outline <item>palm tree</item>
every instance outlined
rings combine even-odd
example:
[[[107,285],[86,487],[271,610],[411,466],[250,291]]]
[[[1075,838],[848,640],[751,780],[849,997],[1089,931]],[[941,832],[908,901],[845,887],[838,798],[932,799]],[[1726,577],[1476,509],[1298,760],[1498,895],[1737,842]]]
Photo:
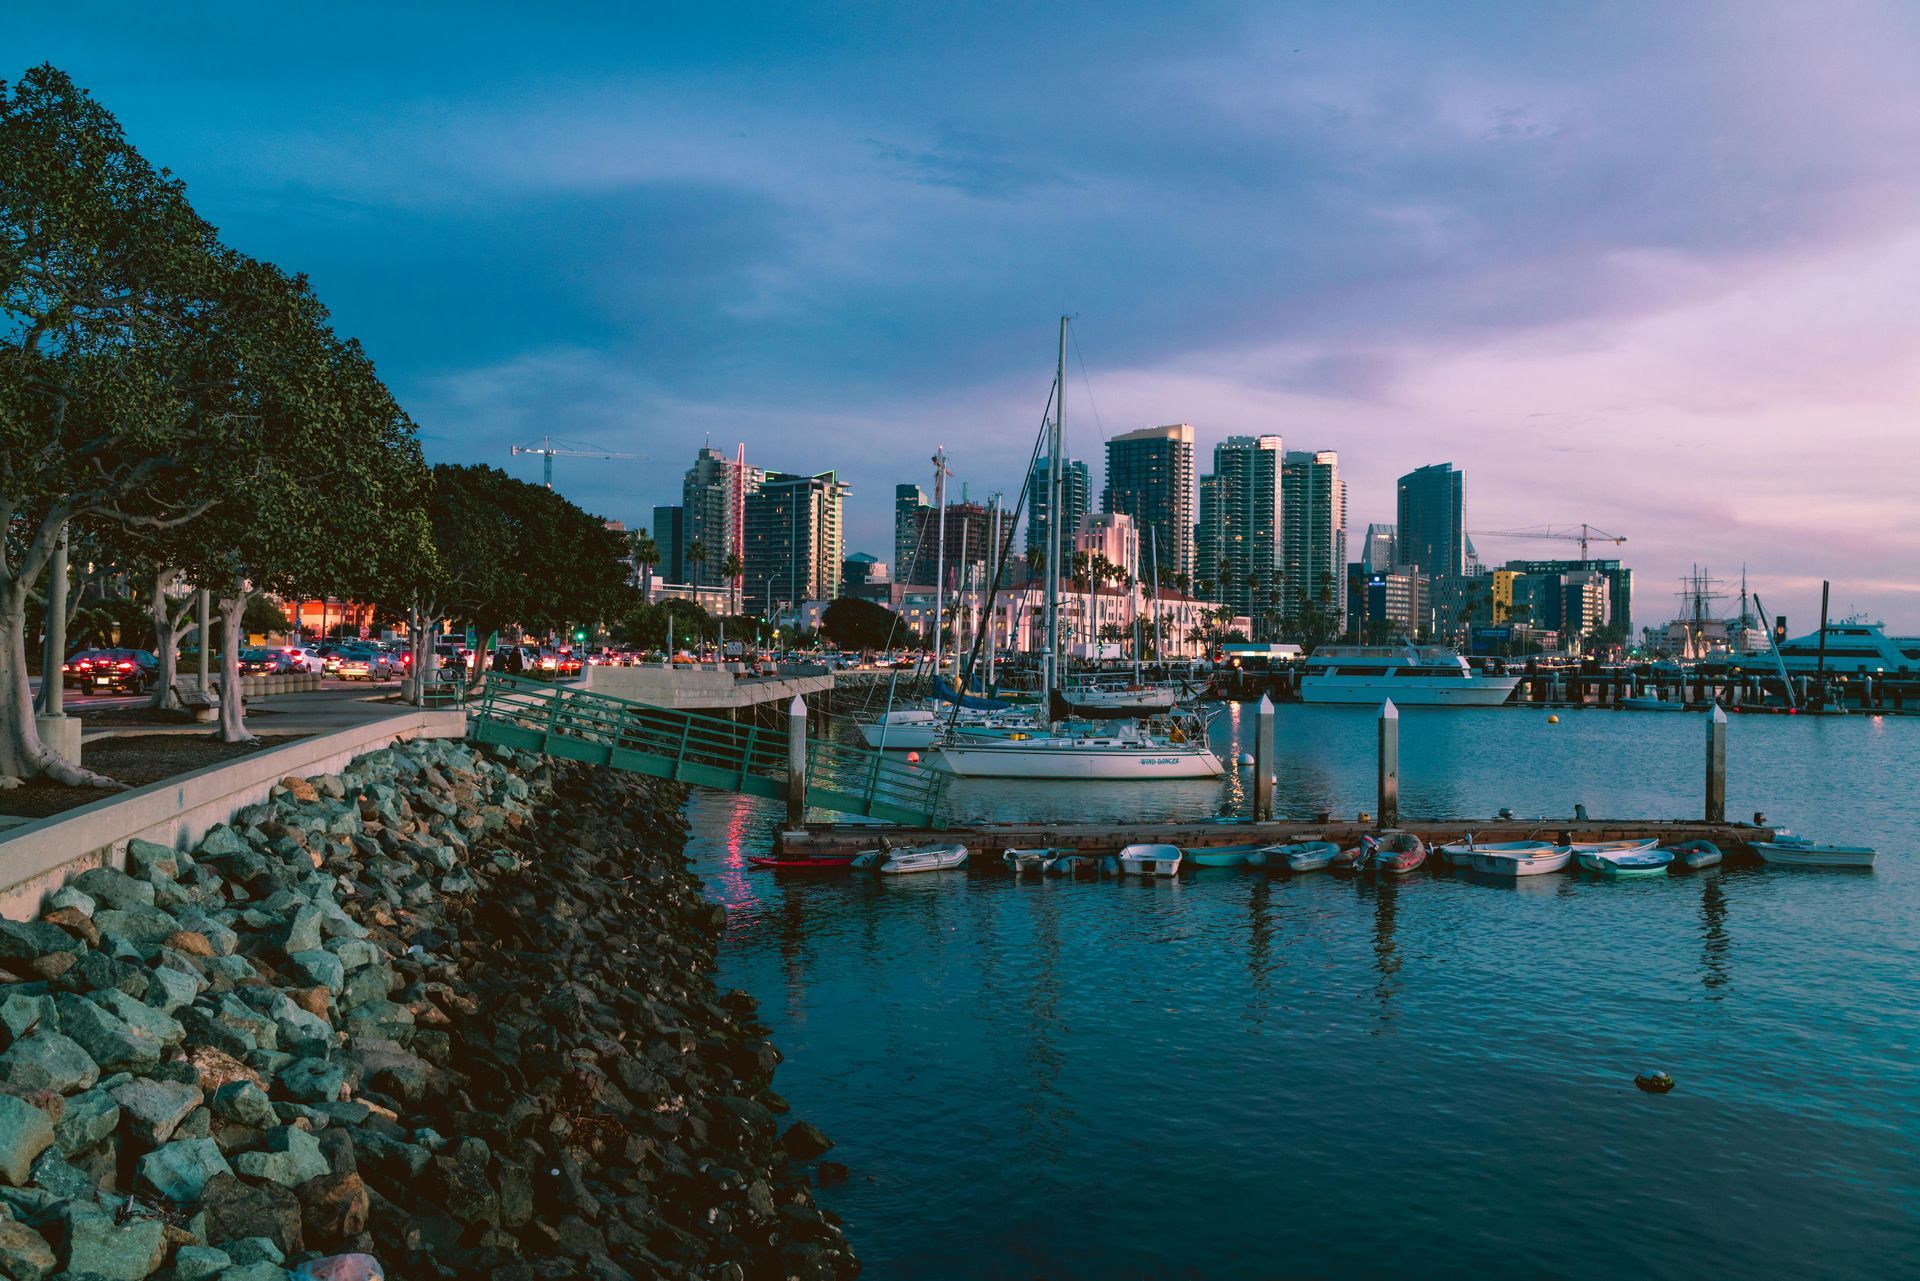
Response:
[[[707,558],[707,551],[701,539],[695,538],[689,544],[685,554],[685,558],[692,571],[690,575],[695,585],[701,584],[701,570]]]
[[[731,608],[729,612],[736,617],[740,611],[739,598],[740,578],[744,571],[743,563],[738,551],[727,553],[721,565],[721,571],[730,591]]]
[[[1039,578],[1044,575],[1046,562],[1046,552],[1044,547],[1036,546],[1027,556],[1030,577]]]
[[[1182,595],[1186,595],[1193,584],[1192,576],[1184,571],[1173,574],[1173,582]]]
[[[661,559],[660,550],[655,540],[646,529],[638,529],[631,534],[629,540],[630,556],[637,569],[636,576],[644,594],[649,596],[653,569]]]

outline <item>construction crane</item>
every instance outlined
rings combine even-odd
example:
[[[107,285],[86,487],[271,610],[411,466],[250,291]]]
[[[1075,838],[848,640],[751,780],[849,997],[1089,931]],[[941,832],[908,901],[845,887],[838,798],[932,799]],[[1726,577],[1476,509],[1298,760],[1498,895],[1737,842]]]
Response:
[[[511,455],[531,454],[543,456],[544,486],[551,491],[553,487],[553,459],[558,456],[603,459],[626,459],[639,460],[648,457],[643,454],[584,449],[555,448],[550,437],[543,436],[539,445],[511,446]]]
[[[1578,527],[1541,526],[1517,530],[1484,530],[1466,531],[1471,536],[1540,539],[1577,542],[1580,546],[1582,563],[1589,561],[1589,542],[1604,542],[1618,545],[1628,541],[1625,537],[1612,535],[1582,522]]]

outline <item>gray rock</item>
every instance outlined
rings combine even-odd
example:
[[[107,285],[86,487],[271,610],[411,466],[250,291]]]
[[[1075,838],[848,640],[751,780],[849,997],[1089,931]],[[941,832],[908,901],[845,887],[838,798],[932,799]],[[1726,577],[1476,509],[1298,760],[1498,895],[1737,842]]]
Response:
[[[91,1088],[99,1078],[98,1065],[76,1041],[56,1031],[42,1029],[17,1041],[5,1054],[0,1054],[0,1074],[9,1084],[32,1089],[45,1089],[67,1094]]]
[[[41,1028],[59,1030],[55,1004],[50,996],[11,992],[0,1003],[0,1026],[4,1026],[11,1040],[22,1038]]]
[[[197,855],[201,860],[219,863],[222,859],[254,853],[252,846],[228,825],[220,824],[211,829],[202,839],[198,846]]]
[[[8,1218],[0,1222],[0,1274],[15,1281],[44,1281],[58,1266],[57,1256],[43,1237],[27,1225]]]
[[[0,961],[29,961],[53,952],[83,952],[87,945],[58,926],[41,921],[22,922],[0,919]]]
[[[193,1002],[204,984],[194,973],[167,965],[162,965],[150,971],[151,982],[145,999],[147,1003],[169,1014]]]
[[[239,1124],[255,1128],[265,1129],[275,1124],[277,1118],[267,1094],[249,1081],[233,1081],[219,1087],[212,1097],[211,1106],[216,1115]]]
[[[63,1032],[81,1045],[102,1070],[109,1072],[128,1071],[148,1071],[159,1063],[163,1047],[160,1039],[147,1029],[134,1027],[100,1004],[77,995],[62,993],[54,998]]]
[[[144,1185],[161,1196],[182,1205],[197,1203],[207,1182],[218,1173],[232,1174],[232,1169],[215,1141],[209,1138],[201,1137],[168,1142],[142,1157],[138,1165],[138,1174]]]
[[[288,1275],[286,1269],[279,1264],[268,1260],[260,1260],[234,1266],[220,1274],[220,1281],[287,1281]]]
[[[242,1153],[235,1158],[235,1168],[241,1176],[253,1179],[267,1179],[290,1188],[330,1173],[330,1166],[317,1141],[310,1132],[291,1126],[277,1126],[266,1133],[266,1151]]]
[[[316,949],[292,953],[288,957],[290,974],[305,986],[322,985],[337,996],[344,988],[347,971],[340,957],[328,951]]]
[[[175,914],[183,929],[198,933],[207,939],[216,956],[231,956],[238,948],[239,935],[220,919],[200,909],[183,909]]]
[[[179,1045],[184,1039],[185,1031],[182,1025],[163,1010],[138,1000],[118,989],[92,993],[90,999],[112,1012],[130,1025],[150,1034],[164,1046]]]
[[[18,1187],[29,1183],[33,1161],[54,1142],[54,1127],[46,1112],[15,1096],[0,1094],[0,1178],[12,1186]]]
[[[91,868],[74,878],[70,884],[112,909],[126,909],[144,906],[151,907],[155,902],[155,891],[153,885],[145,881],[136,879],[113,867],[101,866]]]
[[[104,935],[109,934],[135,947],[143,960],[170,936],[179,931],[180,925],[172,915],[157,907],[136,905],[121,909],[112,908],[96,911],[92,921]]]
[[[328,946],[339,959],[345,970],[352,972],[376,964],[380,958],[380,953],[376,945],[363,939],[341,938],[330,940]]]
[[[133,838],[129,843],[126,851],[128,868],[133,875],[144,878],[156,873],[169,878],[177,878],[181,875],[182,865],[185,856],[169,847],[139,838]]]
[[[231,1267],[233,1262],[231,1258],[225,1251],[207,1246],[190,1245],[180,1247],[175,1253],[173,1264],[175,1281],[209,1281]]]
[[[120,1123],[121,1109],[107,1088],[97,1087],[67,1098],[61,1118],[55,1125],[55,1141],[62,1153],[70,1156],[91,1148],[114,1133]]]
[[[116,1213],[92,1202],[78,1201],[69,1203],[65,1210],[69,1242],[67,1268],[71,1274],[91,1274],[109,1281],[141,1281],[158,1268],[166,1253],[165,1223],[155,1217],[131,1216],[120,1222]]]
[[[323,1060],[310,1058],[297,1060],[286,1068],[279,1076],[276,1084],[285,1097],[298,1102],[326,1102],[339,1099],[346,1082],[346,1074],[340,1066]]]
[[[90,917],[96,909],[97,903],[93,897],[68,883],[48,896],[47,905],[48,910],[74,909],[82,915]]]
[[[63,1199],[78,1199],[90,1197],[94,1190],[93,1180],[88,1174],[70,1164],[57,1148],[50,1147],[36,1158],[31,1167],[30,1178],[34,1185]]]
[[[166,1142],[180,1124],[203,1100],[203,1093],[198,1087],[178,1082],[136,1078],[112,1090],[113,1097],[122,1109],[123,1119],[131,1133],[148,1147],[156,1147]]]

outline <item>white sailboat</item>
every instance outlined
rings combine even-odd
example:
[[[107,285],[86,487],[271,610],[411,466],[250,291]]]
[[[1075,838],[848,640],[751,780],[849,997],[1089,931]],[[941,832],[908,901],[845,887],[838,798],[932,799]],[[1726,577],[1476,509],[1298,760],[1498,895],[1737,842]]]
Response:
[[[1034,733],[991,738],[948,734],[932,759],[938,766],[960,776],[1069,781],[1217,778],[1225,773],[1223,764],[1207,745],[1205,719],[1197,715],[1162,719],[1151,714],[1158,709],[1126,705],[1103,707],[1056,701],[1063,692],[1056,671],[1059,642],[1059,611],[1065,368],[1068,318],[1062,316],[1052,414],[1048,422],[1048,510],[1045,607],[1045,647],[1041,660],[1041,691]],[[1116,728],[1062,732],[1056,728],[1064,713],[1101,719],[1111,715]]]

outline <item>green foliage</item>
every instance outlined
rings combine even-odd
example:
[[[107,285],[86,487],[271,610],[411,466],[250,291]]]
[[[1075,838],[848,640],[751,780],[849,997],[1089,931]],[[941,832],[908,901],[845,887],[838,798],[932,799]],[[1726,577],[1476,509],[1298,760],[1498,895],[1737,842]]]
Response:
[[[843,650],[863,650],[882,649],[911,640],[910,629],[902,625],[895,613],[874,602],[842,596],[830,602],[822,615],[820,632]]]
[[[672,620],[672,634],[676,647],[691,641],[717,639],[719,622],[690,600],[668,599],[651,603],[635,601],[621,615],[614,629],[624,642],[637,648],[659,650],[667,644],[668,620]]]
[[[482,636],[516,623],[529,632],[542,634],[625,614],[637,601],[627,581],[627,542],[601,520],[542,486],[515,479],[499,469],[483,465],[441,465],[433,468],[429,517],[437,564],[431,594],[440,613],[471,625]]]
[[[290,621],[281,608],[262,596],[253,596],[248,600],[243,617],[241,630],[248,634],[278,635],[287,633],[291,627]]]

